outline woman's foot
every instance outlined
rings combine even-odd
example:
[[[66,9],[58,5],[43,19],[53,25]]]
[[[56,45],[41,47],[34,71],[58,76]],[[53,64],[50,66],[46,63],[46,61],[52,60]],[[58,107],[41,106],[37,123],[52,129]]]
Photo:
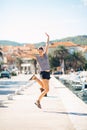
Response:
[[[38,99],[35,103],[36,106],[37,104],[37,107],[41,109],[41,105],[39,100]]]

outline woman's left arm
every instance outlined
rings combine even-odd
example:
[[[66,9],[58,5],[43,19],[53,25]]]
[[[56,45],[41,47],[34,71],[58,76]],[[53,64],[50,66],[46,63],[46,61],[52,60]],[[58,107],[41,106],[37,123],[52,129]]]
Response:
[[[47,41],[45,46],[44,53],[47,53],[48,52],[49,44],[49,35],[46,33],[45,33],[47,37]]]

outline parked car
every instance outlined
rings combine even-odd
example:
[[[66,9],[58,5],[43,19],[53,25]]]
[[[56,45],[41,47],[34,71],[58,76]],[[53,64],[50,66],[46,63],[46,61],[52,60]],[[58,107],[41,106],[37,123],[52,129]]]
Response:
[[[3,77],[10,78],[11,78],[11,76],[10,72],[6,71],[2,71],[0,75],[0,78],[5,78]]]

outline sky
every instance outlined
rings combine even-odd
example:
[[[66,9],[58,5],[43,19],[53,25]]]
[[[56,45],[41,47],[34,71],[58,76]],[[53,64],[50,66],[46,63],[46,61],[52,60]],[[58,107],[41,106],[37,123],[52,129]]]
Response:
[[[14,41],[22,43],[35,43],[39,42],[46,41],[45,31],[46,32],[50,35],[50,40],[60,39],[63,38],[72,36],[83,35],[87,35],[87,0],[0,0],[0,40],[7,40]]]

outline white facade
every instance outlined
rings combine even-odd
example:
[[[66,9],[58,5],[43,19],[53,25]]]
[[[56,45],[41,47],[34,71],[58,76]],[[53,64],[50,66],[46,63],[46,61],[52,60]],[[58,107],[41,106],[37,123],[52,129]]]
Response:
[[[27,74],[31,73],[35,73],[35,68],[33,62],[32,64],[32,59],[26,58],[25,59],[24,57],[23,62],[21,65],[21,72]]]

